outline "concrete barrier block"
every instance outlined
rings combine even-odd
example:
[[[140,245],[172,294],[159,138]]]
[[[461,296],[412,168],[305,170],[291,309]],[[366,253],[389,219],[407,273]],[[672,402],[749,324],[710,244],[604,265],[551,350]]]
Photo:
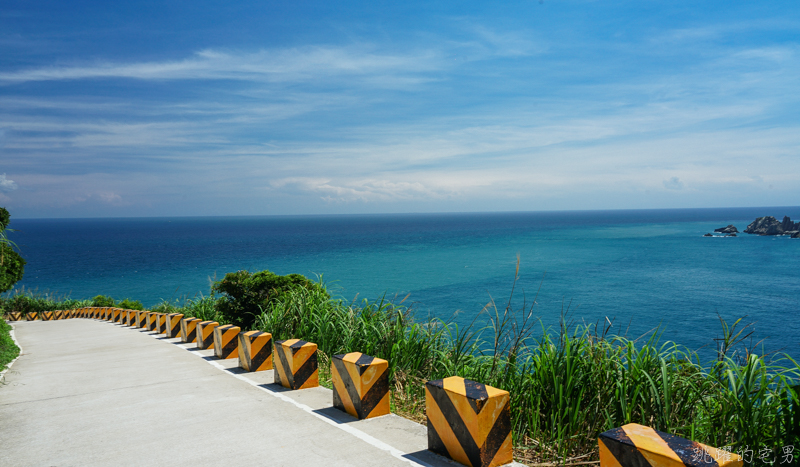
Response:
[[[165,313],[159,313],[158,319],[158,323],[157,332],[160,334],[164,334],[166,333],[167,323],[167,314]]]
[[[141,310],[140,310],[136,312],[136,316],[135,327],[140,328],[146,328],[147,324],[146,318],[147,316],[147,311]]]
[[[238,336],[241,330],[240,327],[232,325],[222,325],[215,328],[213,333],[215,357],[222,359],[230,359],[238,357],[238,345],[239,341]]]
[[[32,321],[37,320],[38,316],[38,312],[29,312],[25,314],[27,322],[28,321]]]
[[[218,327],[220,323],[213,321],[202,321],[196,324],[196,341],[198,349],[213,349],[214,345],[214,339],[213,334],[214,328]]]
[[[50,321],[54,320],[54,312],[52,311],[48,311],[44,312],[41,312],[41,320],[44,321]]]
[[[17,312],[16,311],[8,313],[8,319],[12,321],[21,321],[23,316],[22,312]]]
[[[599,435],[598,443],[600,451],[600,467],[625,467],[644,466],[667,467],[739,467],[743,466],[743,460],[739,455],[721,450],[637,424],[629,424],[610,430]]]
[[[155,331],[157,327],[158,316],[158,313],[154,312],[150,312],[147,316],[147,329],[151,331]]]
[[[477,467],[499,466],[512,462],[512,440],[510,410],[510,394],[506,391],[455,376],[439,380],[428,381],[425,386],[426,396],[426,407],[429,450],[468,466]]]
[[[275,364],[274,378],[276,383],[293,390],[310,388],[319,386],[317,348],[316,344],[297,339],[274,340]]]
[[[167,337],[171,338],[175,338],[179,337],[180,333],[180,326],[181,320],[184,315],[180,313],[171,313],[166,316],[166,326],[165,333]]]
[[[126,310],[128,314],[128,321],[127,325],[133,327],[137,327],[138,325],[138,310]]]
[[[389,395],[388,361],[363,354],[358,352],[334,355],[331,364],[331,371],[334,389],[333,394],[333,406],[359,419],[367,419],[389,414],[390,410]]]
[[[197,332],[196,328],[198,323],[203,321],[197,318],[192,317],[181,319],[181,335],[180,335],[182,342],[191,343],[196,342],[197,338]]]
[[[107,318],[110,312],[110,309],[104,307],[99,310],[97,318],[103,320],[107,320]]]
[[[60,310],[58,310],[54,312],[54,319],[59,320],[63,320],[64,318],[64,311]]]
[[[272,349],[273,351],[272,334],[259,331],[248,331],[239,334],[239,345],[238,350],[239,366],[245,370],[250,372],[254,372],[268,370],[273,368]]]

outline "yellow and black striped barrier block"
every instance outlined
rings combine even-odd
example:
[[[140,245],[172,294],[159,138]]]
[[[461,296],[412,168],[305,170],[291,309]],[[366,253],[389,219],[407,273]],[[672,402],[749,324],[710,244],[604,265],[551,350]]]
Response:
[[[133,327],[137,326],[137,322],[138,310],[125,310],[127,311],[128,319],[127,325]]]
[[[139,328],[146,328],[147,324],[147,315],[148,311],[141,310],[136,312],[136,327]]]
[[[123,308],[120,312],[120,321],[119,321],[121,325],[126,326],[129,324],[129,316],[130,318],[129,310]]]
[[[359,352],[351,353],[334,355],[332,359],[331,370],[334,389],[333,394],[333,406],[353,416],[360,420],[390,414],[389,394],[388,361],[363,354]]]
[[[54,319],[54,312],[51,311],[41,312],[41,320],[44,321],[50,321]]]
[[[156,327],[157,321],[157,313],[155,312],[151,312],[147,314],[147,329],[151,331],[154,331]]]
[[[166,336],[170,338],[176,338],[180,336],[180,326],[181,320],[184,315],[180,313],[171,313],[166,316]]]
[[[106,320],[106,317],[109,309],[107,308],[102,308],[98,311],[97,315],[97,319],[102,320]]]
[[[293,390],[310,388],[319,386],[317,348],[316,344],[297,339],[274,340],[275,363],[274,379],[276,383]]]
[[[86,315],[88,308],[81,308],[78,317],[80,318],[84,318]]]
[[[115,308],[110,310],[110,321],[115,322],[119,322],[121,310]]]
[[[673,435],[655,430],[649,427],[632,423],[610,430],[599,435],[600,467],[632,467],[636,466],[671,467],[743,467],[743,460],[739,455],[711,447]]]
[[[239,346],[238,350],[239,366],[245,370],[250,372],[254,372],[273,369],[272,346],[272,334],[259,331],[248,331],[239,334]]]
[[[428,441],[428,449],[465,465],[475,467],[499,466],[512,462],[512,441],[510,411],[510,394],[506,391],[459,377],[455,376],[439,380],[428,381],[425,386]]]
[[[150,314],[150,319],[148,322],[148,326],[149,330],[150,330],[157,333],[159,332],[159,320],[161,313],[155,312]]]
[[[22,319],[23,314],[20,312],[12,312],[8,313],[8,316],[11,321],[21,321]]]
[[[213,331],[214,349],[215,356],[220,359],[230,359],[238,357],[238,345],[239,341],[238,336],[241,330],[240,327],[232,325],[223,325],[215,327]]]
[[[196,327],[198,323],[203,321],[197,318],[192,317],[181,319],[181,335],[180,335],[182,342],[191,343],[196,342],[197,338],[197,332]]]
[[[196,324],[196,341],[198,349],[213,349],[214,345],[214,339],[213,332],[215,328],[219,326],[219,323],[214,321],[202,321]]]
[[[123,314],[122,324],[126,326],[131,326],[133,323],[135,319],[135,312],[132,310],[127,309],[123,309],[121,313]]]
[[[30,312],[26,313],[26,320],[28,321],[32,321],[37,320],[38,314],[38,312]]]
[[[54,318],[57,320],[63,320],[64,318],[64,311],[60,310],[58,310],[54,312]]]
[[[165,313],[159,313],[158,316],[157,327],[156,332],[159,334],[163,334],[166,332],[166,328],[167,314]]]
[[[104,311],[103,315],[103,319],[107,321],[111,321],[113,318],[113,309],[111,308],[106,308]]]

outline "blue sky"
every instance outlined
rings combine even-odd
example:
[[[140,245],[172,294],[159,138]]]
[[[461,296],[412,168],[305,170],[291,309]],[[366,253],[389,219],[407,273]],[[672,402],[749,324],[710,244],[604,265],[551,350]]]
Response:
[[[362,2],[58,2],[5,0],[0,7],[0,202],[17,217],[163,216],[656,208],[794,205],[800,193],[800,13],[797,2],[685,1]]]

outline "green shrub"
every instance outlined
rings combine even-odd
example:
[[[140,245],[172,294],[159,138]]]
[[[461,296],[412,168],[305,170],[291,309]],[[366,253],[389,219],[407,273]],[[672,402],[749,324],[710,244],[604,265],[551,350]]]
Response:
[[[97,295],[92,300],[92,304],[89,306],[98,307],[113,307],[117,304],[111,296]]]
[[[10,220],[10,213],[4,208],[0,208],[0,293],[10,290],[16,282],[22,279],[24,272],[25,260],[14,250],[15,244],[7,238],[7,233],[10,229],[6,230]]]
[[[143,304],[139,301],[135,301],[127,298],[116,304],[116,307],[124,309],[137,310],[143,310],[144,308]]]
[[[226,274],[223,279],[213,284],[212,291],[222,295],[216,305],[218,310],[226,322],[237,325],[245,329],[251,329],[257,316],[267,307],[270,302],[286,292],[300,289],[317,290],[327,295],[326,291],[314,282],[299,274],[290,274],[283,277],[266,270],[253,273],[243,270]]]
[[[19,354],[19,350],[9,333],[12,329],[10,325],[5,322],[4,320],[0,319],[0,371],[4,370],[8,364],[10,362],[16,358]]]

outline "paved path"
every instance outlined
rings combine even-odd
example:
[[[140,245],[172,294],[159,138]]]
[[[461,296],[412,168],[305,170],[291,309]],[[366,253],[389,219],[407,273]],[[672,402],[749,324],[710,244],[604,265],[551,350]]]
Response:
[[[197,351],[193,344],[181,345],[178,339],[167,339],[142,330],[90,319],[13,323],[24,352],[6,375],[0,391],[0,466],[175,465],[244,465],[407,466],[411,465],[450,466],[459,465],[426,451],[427,435],[425,427],[394,415],[360,422],[331,407],[331,390],[320,388],[289,392],[272,383],[272,371],[245,374],[236,367],[238,360],[217,360],[211,351]]]

